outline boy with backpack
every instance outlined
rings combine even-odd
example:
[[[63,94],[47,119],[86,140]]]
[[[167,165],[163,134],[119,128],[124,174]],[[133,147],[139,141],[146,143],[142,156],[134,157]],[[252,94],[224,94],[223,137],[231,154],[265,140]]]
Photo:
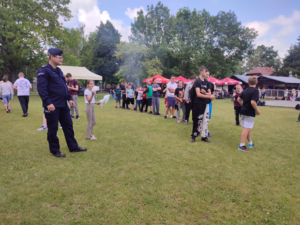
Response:
[[[237,149],[245,152],[249,152],[249,151],[245,145],[245,141],[247,138],[248,142],[248,147],[253,149],[254,145],[251,136],[251,129],[253,128],[254,124],[255,117],[256,115],[260,115],[260,112],[257,106],[257,101],[259,101],[259,92],[256,86],[258,82],[256,76],[252,76],[248,78],[248,81],[249,87],[243,91],[241,95],[238,98],[238,102],[242,105],[241,112],[241,124],[243,128],[244,126],[241,136],[240,146]]]
[[[212,95],[209,92],[209,84],[207,80],[205,79],[206,77],[207,68],[203,66],[201,66],[199,70],[200,74],[199,76],[200,77],[195,80],[194,85],[190,92],[191,94],[190,98],[195,100],[193,103],[193,128],[191,137],[190,142],[194,142],[196,137],[198,136],[198,131],[200,127],[201,129],[201,141],[207,142],[210,143],[210,142],[207,137],[208,137],[208,129],[209,111],[209,107],[207,103],[207,99],[211,99]]]

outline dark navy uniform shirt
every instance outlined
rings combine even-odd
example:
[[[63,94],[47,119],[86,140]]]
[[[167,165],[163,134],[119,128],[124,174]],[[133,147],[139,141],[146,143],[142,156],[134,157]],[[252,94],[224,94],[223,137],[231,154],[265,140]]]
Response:
[[[65,78],[60,68],[58,68],[54,69],[49,63],[47,65],[43,66],[38,70],[37,75],[37,89],[40,96],[43,102],[43,106],[45,109],[48,105],[52,104],[56,107],[64,107],[67,105],[67,101],[72,100],[72,98],[69,94]]]

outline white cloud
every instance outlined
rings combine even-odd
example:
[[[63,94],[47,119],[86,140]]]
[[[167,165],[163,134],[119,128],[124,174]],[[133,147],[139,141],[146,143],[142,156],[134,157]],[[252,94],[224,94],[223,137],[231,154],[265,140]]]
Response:
[[[294,11],[291,17],[286,17],[282,15],[278,16],[278,17],[265,22],[255,21],[244,24],[246,26],[251,28],[255,28],[259,34],[255,42],[256,45],[274,46],[274,49],[277,50],[280,57],[284,57],[287,53],[287,51],[291,45],[290,41],[286,37],[288,34],[293,34],[299,30],[299,26],[298,26],[300,19],[300,11]],[[265,36],[271,31],[271,39],[266,39]]]
[[[121,40],[123,41],[127,41],[129,36],[131,32],[131,30],[130,26],[123,26],[123,22],[124,21],[111,19],[109,14],[108,11],[104,11],[101,13],[99,8],[95,5],[91,11],[86,11],[82,9],[78,9],[78,21],[83,24],[85,25],[85,35],[87,35],[91,32],[95,31],[96,27],[100,25],[100,21],[104,23],[106,23],[106,21],[111,21],[114,26],[119,32],[122,36]]]
[[[266,33],[270,30],[271,26],[269,23],[262,22],[256,21],[251,22],[247,23],[244,25],[250,28],[254,28],[257,32],[258,30],[258,38],[260,38],[264,36],[265,36]]]
[[[143,6],[138,7],[140,8],[133,8],[135,9],[127,8],[127,11],[125,11],[125,14],[132,20],[137,17],[137,13],[141,10],[143,10],[144,14],[146,12]]]

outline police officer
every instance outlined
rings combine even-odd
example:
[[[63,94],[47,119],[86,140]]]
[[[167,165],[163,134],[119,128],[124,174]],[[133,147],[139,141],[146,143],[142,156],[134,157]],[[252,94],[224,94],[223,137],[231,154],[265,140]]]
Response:
[[[63,51],[59,49],[52,48],[48,50],[49,54],[49,63],[43,66],[38,70],[37,75],[37,89],[43,103],[44,111],[47,122],[48,129],[47,138],[49,143],[50,153],[57,157],[65,157],[65,154],[60,152],[59,140],[57,136],[58,124],[58,120],[62,127],[68,147],[70,152],[78,152],[87,151],[87,149],[79,147],[75,138],[74,137],[73,125],[72,120],[70,114],[70,110],[67,104],[69,100],[70,106],[74,106],[74,101],[73,103],[72,98],[69,94],[68,89],[66,85],[66,81],[60,68],[56,66],[62,65],[63,60],[62,55]]]

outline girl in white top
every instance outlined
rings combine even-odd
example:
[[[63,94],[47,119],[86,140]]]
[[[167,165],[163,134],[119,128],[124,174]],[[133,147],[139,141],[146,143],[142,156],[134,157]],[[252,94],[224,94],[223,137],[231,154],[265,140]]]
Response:
[[[95,102],[95,96],[96,92],[91,90],[94,86],[94,81],[90,80],[88,80],[87,83],[87,88],[84,92],[84,96],[85,102],[86,103],[85,110],[87,117],[87,123],[86,138],[89,139],[93,140],[97,139],[93,134],[93,130],[96,123],[95,115],[94,104],[99,105],[101,104],[99,102]]]

